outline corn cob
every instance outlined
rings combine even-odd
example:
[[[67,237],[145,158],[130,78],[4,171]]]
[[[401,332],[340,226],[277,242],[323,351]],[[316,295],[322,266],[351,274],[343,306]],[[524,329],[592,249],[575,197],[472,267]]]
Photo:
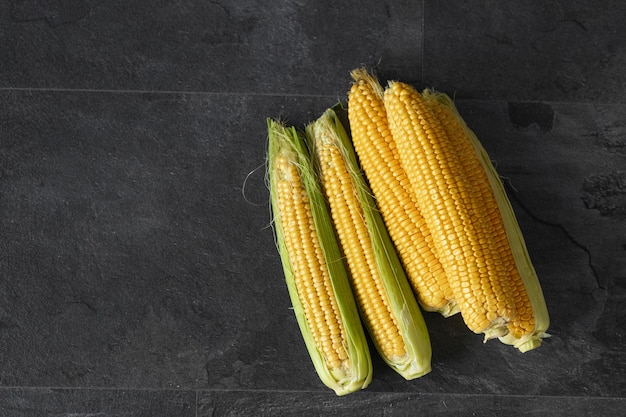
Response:
[[[331,214],[348,266],[353,290],[364,322],[378,351],[385,362],[406,379],[414,379],[431,371],[431,347],[427,329],[418,305],[373,199],[360,172],[352,145],[336,114],[332,109],[328,109],[319,119],[307,126],[306,133],[321,182],[329,203]]]
[[[476,172],[475,183],[481,190],[482,197],[492,208],[492,212],[495,217],[492,222],[494,229],[492,236],[497,242],[501,257],[508,260],[510,279],[513,283],[513,296],[515,300],[515,314],[508,324],[508,334],[499,338],[502,342],[513,345],[523,352],[538,347],[541,342],[541,338],[548,337],[549,316],[542,290],[514,212],[498,174],[490,160],[489,156],[477,137],[468,127],[458,112],[452,100],[445,94],[425,89],[423,97],[443,124],[449,138],[460,154],[477,156],[463,159],[463,163],[469,166],[465,169]]]
[[[349,282],[346,269],[325,200],[314,175],[312,165],[302,137],[294,128],[289,128],[274,120],[268,118],[268,176],[276,240],[294,312],[310,356],[321,381],[338,395],[344,395],[368,387],[372,377],[372,365],[366,338]]]
[[[354,147],[387,227],[389,234],[395,245],[411,284],[421,306],[428,311],[438,311],[446,317],[459,311],[443,268],[435,253],[431,234],[417,205],[415,194],[400,163],[398,152],[389,128],[383,101],[383,90],[375,77],[362,68],[351,72],[354,82],[348,95],[348,114]]]
[[[519,242],[523,241],[518,228],[505,224],[513,222],[509,214],[505,222],[499,212],[507,212],[501,200],[507,196],[500,192],[496,203],[493,186],[497,178],[489,180],[483,171],[490,172],[484,165],[488,158],[484,155],[479,159],[474,141],[467,137],[466,129],[453,126],[454,114],[447,113],[448,106],[440,106],[444,101],[439,99],[427,100],[409,85],[392,81],[384,94],[390,129],[397,144],[401,162],[416,193],[418,205],[434,238],[437,254],[444,268],[463,318],[468,327],[476,333],[484,333],[486,340],[497,337],[523,351],[539,347],[547,325],[547,312],[534,270],[529,274],[530,261],[526,253],[525,261]],[[517,249],[510,254],[514,240]]]

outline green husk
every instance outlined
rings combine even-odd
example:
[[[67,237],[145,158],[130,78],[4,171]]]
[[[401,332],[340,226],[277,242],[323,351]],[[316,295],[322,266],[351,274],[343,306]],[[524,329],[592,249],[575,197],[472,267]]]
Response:
[[[295,128],[286,126],[280,122],[267,118],[268,134],[268,178],[277,248],[279,252],[290,297],[295,315],[309,354],[315,369],[322,382],[339,396],[351,393],[367,387],[371,381],[373,372],[371,359],[365,335],[348,279],[347,272],[333,227],[328,208],[312,168],[310,158],[302,137]],[[276,175],[275,160],[280,155],[288,157],[298,168],[303,185],[308,195],[315,225],[323,251],[342,320],[345,328],[348,359],[343,368],[332,370],[328,368],[322,354],[315,344],[294,279],[289,254],[285,245],[284,231],[279,214],[275,185]]]
[[[499,337],[499,341],[513,346],[523,352],[534,349],[540,346],[543,338],[549,337],[547,330],[549,326],[549,315],[539,280],[529,255],[525,241],[514,212],[501,180],[487,152],[473,131],[468,127],[459,113],[452,99],[447,94],[426,90],[422,93],[425,98],[438,100],[441,104],[449,108],[460,123],[470,139],[476,153],[487,175],[504,222],[504,226],[517,268],[527,290],[535,319],[535,329],[532,334],[517,338],[510,333]]]
[[[369,230],[377,266],[385,289],[388,295],[391,309],[399,326],[401,335],[406,345],[406,354],[401,357],[387,357],[372,336],[374,345],[385,362],[393,369],[407,380],[423,376],[431,371],[431,346],[428,332],[422,314],[381,216],[358,164],[357,157],[350,139],[339,118],[335,108],[326,111],[320,118],[306,127],[306,137],[319,173],[319,163],[314,151],[316,139],[327,140],[339,149],[347,163],[351,178],[362,206],[364,217]],[[369,329],[367,321],[363,315],[365,326]]]

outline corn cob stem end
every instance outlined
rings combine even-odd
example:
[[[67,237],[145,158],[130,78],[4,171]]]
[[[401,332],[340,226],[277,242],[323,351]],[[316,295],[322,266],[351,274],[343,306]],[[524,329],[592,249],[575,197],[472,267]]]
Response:
[[[508,324],[504,318],[499,317],[491,323],[490,327],[483,331],[484,337],[483,343],[485,343],[491,339],[503,337],[509,333]]]
[[[460,309],[458,305],[455,300],[450,300],[444,307],[438,310],[438,311],[443,317],[447,318],[456,314],[460,312]]]
[[[512,345],[516,348],[523,353],[534,349],[542,345],[542,339],[550,337],[551,335],[545,332],[538,332],[518,339],[509,334],[499,338],[500,341],[506,344]]]

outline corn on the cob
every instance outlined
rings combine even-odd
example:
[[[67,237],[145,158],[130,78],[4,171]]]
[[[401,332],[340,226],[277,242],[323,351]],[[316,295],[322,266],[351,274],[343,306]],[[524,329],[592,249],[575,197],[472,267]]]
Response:
[[[365,324],[377,349],[385,362],[406,379],[414,379],[431,371],[431,347],[427,329],[416,300],[412,292],[394,248],[361,173],[351,143],[336,114],[332,109],[328,109],[318,120],[307,126],[306,133],[321,180],[322,187],[328,199],[332,218],[348,265],[353,290]]]
[[[390,236],[395,245],[408,277],[422,307],[428,311],[438,311],[445,316],[449,316],[459,311],[443,268],[435,253],[431,234],[417,205],[415,194],[400,163],[398,152],[389,128],[383,100],[383,90],[375,77],[362,68],[351,72],[354,82],[348,95],[348,113],[353,143],[361,165],[366,176],[386,225]]]
[[[294,311],[309,354],[321,381],[340,396],[367,387],[372,378],[372,362],[357,308],[349,283],[346,269],[325,200],[314,175],[309,155],[305,147],[302,136],[293,128],[289,128],[274,120],[268,118],[268,176],[276,241]]]
[[[521,234],[514,227],[496,224],[503,221],[500,215],[502,204],[493,202],[492,181],[486,179],[484,161],[465,161],[465,157],[479,159],[471,140],[452,125],[453,120],[435,100],[426,101],[423,96],[409,85],[399,82],[391,82],[383,95],[392,134],[397,145],[403,167],[416,193],[418,205],[433,236],[437,253],[445,271],[464,320],[472,331],[485,334],[485,340],[499,336],[524,351],[538,347],[546,329],[536,327],[538,314],[543,316],[541,305],[545,306],[534,272],[530,274],[527,267],[523,269],[518,265],[524,261],[506,255],[511,249],[512,241],[521,241]],[[470,146],[462,145],[461,141],[470,141]],[[486,180],[490,186],[479,185]],[[525,264],[531,264],[527,255]]]
[[[462,158],[463,163],[469,165],[466,169],[477,173],[474,179],[475,186],[481,189],[481,196],[491,208],[494,217],[491,223],[493,227],[492,238],[496,240],[502,258],[506,259],[515,303],[515,313],[508,324],[508,334],[499,338],[502,342],[513,345],[524,352],[537,347],[541,344],[541,338],[549,336],[546,332],[549,325],[549,316],[539,281],[514,212],[505,191],[499,176],[486,151],[475,134],[468,127],[458,112],[452,100],[445,94],[425,89],[423,95],[426,101],[442,122],[449,138],[459,153],[476,157]]]

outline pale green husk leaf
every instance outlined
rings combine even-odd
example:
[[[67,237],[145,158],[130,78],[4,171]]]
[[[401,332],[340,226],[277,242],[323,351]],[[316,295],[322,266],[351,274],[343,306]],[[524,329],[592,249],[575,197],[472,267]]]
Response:
[[[365,335],[349,283],[346,269],[325,200],[313,171],[308,150],[305,145],[301,134],[294,128],[272,119],[267,119],[268,133],[268,183],[273,215],[273,225],[276,236],[276,243],[281,259],[288,290],[298,324],[314,367],[322,382],[340,396],[366,388],[372,380],[372,363]],[[346,335],[345,345],[348,356],[343,368],[332,370],[328,368],[322,354],[315,344],[294,279],[289,254],[285,245],[284,229],[279,214],[275,185],[276,175],[275,161],[278,155],[287,156],[298,168],[303,185],[308,195],[315,225],[324,254]]]
[[[481,163],[487,174],[491,187],[494,192],[500,212],[502,216],[507,237],[520,275],[524,282],[532,307],[535,320],[535,331],[531,334],[518,339],[509,333],[498,338],[504,343],[511,345],[523,352],[539,347],[543,338],[549,337],[547,330],[549,326],[549,315],[539,280],[529,254],[515,214],[500,178],[487,152],[475,134],[465,123],[458,111],[452,99],[447,94],[425,90],[424,96],[431,95],[441,103],[451,109],[461,123],[472,143]]]
[[[382,349],[373,342],[383,360],[393,369],[407,380],[423,376],[431,371],[431,346],[428,331],[420,309],[411,288],[394,246],[389,236],[381,215],[376,206],[375,201],[361,171],[352,143],[337,114],[340,109],[337,105],[334,109],[328,109],[320,118],[306,127],[307,143],[313,149],[316,138],[320,137],[328,140],[340,150],[348,167],[363,210],[365,220],[369,230],[377,266],[385,289],[389,297],[391,310],[395,318],[406,346],[406,354],[401,357],[388,357],[384,355]],[[314,160],[316,152],[312,152]],[[365,320],[366,329],[369,324]]]

